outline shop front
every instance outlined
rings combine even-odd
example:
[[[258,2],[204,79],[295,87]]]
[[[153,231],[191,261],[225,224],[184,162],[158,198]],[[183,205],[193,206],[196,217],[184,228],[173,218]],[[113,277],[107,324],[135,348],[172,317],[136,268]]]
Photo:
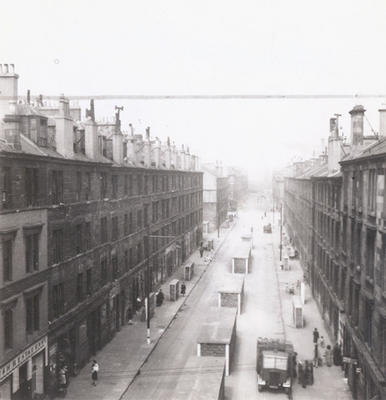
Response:
[[[45,371],[48,361],[47,337],[45,336],[30,346],[7,363],[0,367],[0,399],[25,400],[36,398],[43,398],[45,385]]]

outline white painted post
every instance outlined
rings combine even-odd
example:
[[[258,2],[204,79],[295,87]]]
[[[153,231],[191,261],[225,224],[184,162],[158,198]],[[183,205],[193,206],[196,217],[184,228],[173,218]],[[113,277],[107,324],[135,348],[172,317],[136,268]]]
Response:
[[[236,259],[232,258],[232,274],[236,273],[235,272],[235,260]]]
[[[29,360],[28,358],[27,365],[27,378],[29,381],[32,377],[32,358],[30,358]]]
[[[242,314],[241,313],[241,295],[240,293],[236,296],[238,296],[238,315]]]
[[[199,342],[197,345],[197,356],[200,357],[201,357],[201,345]]]
[[[229,355],[229,344],[226,344],[225,351],[225,375],[228,376],[229,376],[229,368],[230,364]]]
[[[221,303],[221,294],[219,291],[218,296],[218,307],[220,308],[222,304]]]
[[[250,273],[249,272],[249,261],[247,257],[246,262],[246,274]]]
[[[305,303],[305,286],[304,282],[301,282],[300,287],[300,295],[301,301],[304,306]]]

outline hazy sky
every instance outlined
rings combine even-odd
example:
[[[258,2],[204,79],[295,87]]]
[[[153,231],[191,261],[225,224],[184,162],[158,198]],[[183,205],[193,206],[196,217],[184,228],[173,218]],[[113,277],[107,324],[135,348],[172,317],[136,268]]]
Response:
[[[35,94],[58,95],[129,94],[323,94],[386,93],[386,1],[327,0],[321,1],[257,0],[253,1],[199,0],[156,1],[32,0],[2,2],[0,21],[0,62],[15,63],[19,76],[19,93],[24,94],[28,88]],[[252,176],[267,175],[272,168],[281,166],[297,155],[306,156],[319,146],[322,138],[327,139],[330,116],[337,112],[342,114],[343,133],[349,135],[349,110],[359,102],[367,108],[367,115],[374,129],[378,130],[378,108],[386,99],[351,99],[345,100],[244,100],[121,101],[101,102],[96,103],[97,118],[112,115],[115,103],[125,107],[122,117],[124,129],[132,121],[138,133],[151,125],[152,135],[165,139],[168,135],[178,144],[186,144],[204,160],[221,160],[248,168]]]

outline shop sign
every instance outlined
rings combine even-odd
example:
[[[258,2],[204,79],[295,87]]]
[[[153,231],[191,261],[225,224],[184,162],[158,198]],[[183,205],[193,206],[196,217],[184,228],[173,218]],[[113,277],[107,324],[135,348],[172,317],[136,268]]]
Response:
[[[357,364],[357,359],[355,359],[348,357],[343,357],[342,360],[344,363],[354,364],[353,365]]]
[[[31,358],[36,354],[47,347],[47,337],[44,337],[35,343],[25,350],[12,360],[0,368],[0,382],[10,375],[17,368],[26,361]]]

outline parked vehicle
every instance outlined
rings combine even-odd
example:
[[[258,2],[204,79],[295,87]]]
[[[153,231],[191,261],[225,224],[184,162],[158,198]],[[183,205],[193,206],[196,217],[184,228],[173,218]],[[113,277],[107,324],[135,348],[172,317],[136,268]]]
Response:
[[[294,349],[292,343],[282,341],[275,339],[263,338],[259,338],[257,342],[257,355],[256,366],[258,386],[258,390],[259,392],[266,388],[281,390],[288,394],[291,399],[292,392],[292,379],[294,375]]]
[[[270,223],[266,225],[264,225],[263,230],[264,233],[272,233],[272,228]]]

